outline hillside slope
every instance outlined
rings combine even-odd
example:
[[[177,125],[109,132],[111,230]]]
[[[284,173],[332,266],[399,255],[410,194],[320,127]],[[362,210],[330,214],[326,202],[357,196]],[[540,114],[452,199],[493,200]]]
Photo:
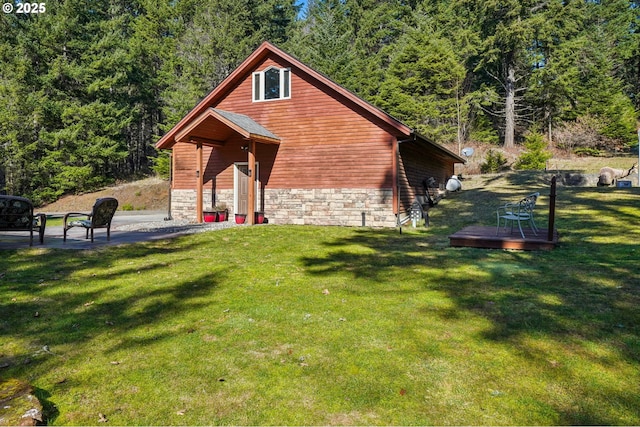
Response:
[[[91,210],[96,199],[102,197],[114,197],[118,199],[119,203],[119,210],[154,210],[159,211],[166,210],[168,205],[168,200],[169,182],[156,177],[152,177],[141,180],[128,183],[123,183],[92,193],[65,196],[53,203],[39,208],[39,211],[48,212],[65,212],[78,211],[82,212]]]

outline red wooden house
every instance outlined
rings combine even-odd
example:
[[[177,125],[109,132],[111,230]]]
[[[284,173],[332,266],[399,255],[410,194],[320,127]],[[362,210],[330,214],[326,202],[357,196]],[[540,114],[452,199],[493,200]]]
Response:
[[[231,213],[247,214],[248,223],[253,223],[255,212],[261,211],[274,223],[339,225],[394,226],[406,216],[417,193],[422,193],[422,182],[430,176],[442,183],[454,173],[454,163],[463,163],[464,159],[417,134],[410,128],[266,41],[158,142],[156,148],[172,150],[172,216],[202,222],[202,213],[217,205],[225,205]]]

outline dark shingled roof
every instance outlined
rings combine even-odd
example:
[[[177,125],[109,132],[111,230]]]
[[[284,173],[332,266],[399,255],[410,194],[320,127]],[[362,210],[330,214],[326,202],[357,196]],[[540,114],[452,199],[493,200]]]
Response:
[[[281,139],[249,117],[244,115],[219,109],[212,108],[212,110],[220,116],[252,135],[264,137],[276,140]]]

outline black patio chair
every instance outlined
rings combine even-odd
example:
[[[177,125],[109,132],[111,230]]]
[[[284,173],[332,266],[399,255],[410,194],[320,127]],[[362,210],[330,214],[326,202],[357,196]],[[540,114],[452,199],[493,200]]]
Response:
[[[91,213],[83,213],[73,212],[65,214],[64,219],[64,234],[63,241],[66,243],[67,231],[74,227],[82,227],[86,229],[86,238],[89,238],[89,231],[91,235],[91,242],[94,242],[94,229],[103,228],[107,228],[107,240],[110,241],[110,233],[111,223],[118,206],[118,202],[116,198],[107,197],[97,199],[92,209]],[[72,218],[85,216],[87,219],[74,220]]]
[[[32,202],[28,199],[16,196],[0,195],[0,231],[7,231],[11,232],[20,231],[26,231],[30,233],[30,246],[33,246],[33,237],[34,231],[38,231],[39,242],[43,245],[46,222],[46,215],[42,213],[38,213],[34,214]]]

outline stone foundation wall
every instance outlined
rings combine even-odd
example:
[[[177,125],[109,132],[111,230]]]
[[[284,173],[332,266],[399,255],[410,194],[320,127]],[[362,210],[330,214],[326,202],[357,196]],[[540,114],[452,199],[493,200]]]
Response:
[[[392,227],[396,225],[396,217],[393,213],[392,189],[278,189],[265,191],[265,216],[269,218],[270,223],[283,224],[328,225],[355,226]]]
[[[196,221],[196,190],[179,190],[173,189],[171,195],[171,212],[174,219]],[[217,191],[216,205],[225,205],[231,214],[234,212],[233,207],[233,190]],[[205,211],[213,207],[212,200],[212,190],[203,190],[203,205]]]
[[[265,189],[264,194],[264,212],[270,223],[275,224],[330,225],[353,226],[392,227],[396,226],[396,217],[393,213],[393,205],[392,188],[387,189]],[[177,219],[186,219],[195,221],[195,204],[196,194],[195,190],[172,190],[172,216]],[[224,203],[233,215],[233,190],[217,191],[217,204]],[[204,206],[211,206],[211,190],[203,192]]]

